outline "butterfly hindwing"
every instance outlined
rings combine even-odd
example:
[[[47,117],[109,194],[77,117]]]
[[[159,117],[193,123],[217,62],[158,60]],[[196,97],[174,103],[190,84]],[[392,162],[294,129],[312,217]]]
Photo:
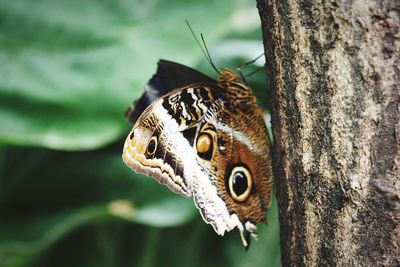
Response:
[[[211,224],[217,233],[223,235],[225,231],[229,231],[236,227],[240,230],[244,243],[247,243],[246,232],[256,237],[256,224],[265,220],[265,210],[270,204],[270,194],[272,179],[272,174],[269,151],[269,141],[261,109],[255,104],[246,104],[246,106],[229,98],[219,98],[209,109],[199,124],[195,142],[196,159],[192,165],[192,181],[191,186],[196,205],[199,209],[205,221]],[[204,138],[209,138],[212,145],[204,147]],[[233,183],[235,178],[245,180]]]

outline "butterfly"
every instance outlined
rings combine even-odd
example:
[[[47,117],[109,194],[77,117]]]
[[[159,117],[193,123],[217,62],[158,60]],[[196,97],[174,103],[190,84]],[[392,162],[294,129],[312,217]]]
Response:
[[[266,211],[271,203],[272,173],[270,151],[270,142],[262,110],[256,103],[256,99],[250,87],[232,71],[228,69],[220,69],[218,79],[214,79],[196,70],[177,63],[160,59],[156,72],[145,87],[143,94],[137,102],[127,110],[125,116],[134,125],[126,139],[123,150],[123,160],[127,166],[137,172],[152,177],[178,194],[188,197],[192,197],[205,222],[212,225],[217,234],[221,235],[237,227],[245,247],[249,246],[250,236],[257,239],[257,224],[266,220]]]

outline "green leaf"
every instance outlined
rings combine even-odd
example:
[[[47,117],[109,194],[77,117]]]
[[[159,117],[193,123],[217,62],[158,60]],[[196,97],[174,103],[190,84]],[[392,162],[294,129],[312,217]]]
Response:
[[[101,258],[114,251],[113,247],[125,246],[134,248],[136,255],[140,259],[134,260],[131,252],[120,256],[143,266],[151,262],[156,266],[193,266],[193,257],[198,260],[199,266],[220,265],[230,261],[230,266],[264,266],[263,263],[270,262],[272,266],[279,266],[279,233],[275,200],[268,214],[268,226],[259,225],[260,232],[259,241],[252,242],[250,250],[245,253],[237,230],[228,233],[223,237],[217,236],[210,225],[205,224],[194,207],[193,201],[174,194],[165,187],[150,178],[135,174],[123,165],[119,155],[114,152],[119,146],[99,151],[74,153],[57,152],[38,149],[7,149],[5,153],[2,184],[0,197],[0,266],[25,266],[40,262],[48,256],[44,252],[52,249],[58,242],[70,243],[68,250],[76,246],[83,250],[82,243],[87,243],[89,253],[102,249]],[[92,243],[93,229],[98,227],[102,229],[98,234],[101,239],[112,229],[125,232],[131,237],[126,240],[117,240],[105,241],[107,248],[100,248],[98,243]],[[209,251],[210,243],[221,256],[215,258],[200,254]],[[59,251],[59,257],[69,263],[69,258],[65,251]],[[177,228],[195,217],[196,223]],[[81,264],[89,260],[89,256],[81,255]],[[137,227],[125,225],[129,222],[138,223]],[[155,229],[154,227],[176,227],[172,229]],[[113,218],[126,222],[114,223]],[[65,261],[58,259],[56,266]],[[116,259],[106,259],[100,266],[104,263]],[[84,237],[75,234],[78,230]],[[97,262],[97,255],[91,262]],[[154,255],[164,255],[160,259]],[[74,254],[79,253],[73,248]],[[174,248],[168,248],[172,243]]]
[[[107,152],[64,153],[41,150],[20,150],[8,150],[1,190],[0,208],[0,266],[22,266],[74,229],[88,223],[109,218],[117,218],[141,224],[162,227],[167,227],[180,225],[199,215],[192,200],[176,195],[150,178],[136,174],[123,165],[120,154]],[[38,159],[33,162],[32,158]]]
[[[145,1],[133,0],[99,1],[57,0],[13,1],[0,0],[0,145],[0,210],[0,267],[33,266],[228,266],[280,266],[277,212],[275,201],[269,212],[267,228],[260,224],[259,241],[252,243],[249,251],[245,253],[237,230],[218,237],[210,225],[203,222],[192,200],[174,194],[154,180],[134,173],[123,165],[121,158],[123,140],[131,127],[123,118],[124,111],[142,92],[143,86],[155,71],[158,59],[164,58],[195,67],[215,78],[215,73],[205,59],[186,26],[185,19],[189,20],[196,33],[203,33],[212,57],[218,67],[235,68],[263,52],[258,16],[254,1],[210,1],[181,0]],[[266,103],[265,77],[259,72],[248,79],[262,105]],[[249,73],[253,68],[249,65],[242,72]]]
[[[12,1],[0,0],[0,114],[0,142],[12,144],[41,146],[65,150],[93,149],[116,140],[126,133],[128,125],[123,118],[123,114],[132,101],[141,94],[143,86],[156,69],[156,63],[159,58],[165,58],[193,66],[203,56],[186,27],[185,19],[189,19],[195,30],[205,32],[208,44],[214,43],[240,24],[243,18],[237,16],[239,11],[237,6],[223,2],[215,2],[211,6],[205,2],[180,0],[172,1],[85,1],[71,0]],[[212,8],[212,16],[208,15]]]

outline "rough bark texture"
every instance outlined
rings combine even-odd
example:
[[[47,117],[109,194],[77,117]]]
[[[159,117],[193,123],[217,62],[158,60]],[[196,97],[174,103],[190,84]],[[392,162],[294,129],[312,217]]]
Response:
[[[282,259],[283,266],[400,266],[400,180],[399,69],[400,62],[399,11],[399,0],[311,1],[257,0],[262,23],[266,60],[266,69],[271,90],[271,110],[273,131],[275,140],[274,153],[274,166],[280,215]]]

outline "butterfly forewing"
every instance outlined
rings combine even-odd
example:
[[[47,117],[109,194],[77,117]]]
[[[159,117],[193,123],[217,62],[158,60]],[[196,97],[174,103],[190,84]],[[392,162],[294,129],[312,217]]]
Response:
[[[173,62],[165,60],[159,60],[156,73],[152,77],[144,88],[144,92],[137,102],[136,100],[131,107],[129,107],[125,114],[126,118],[133,124],[134,124],[143,111],[154,101],[159,98],[178,88],[186,87],[191,84],[203,84],[208,86],[215,87],[216,81],[200,72],[186,66]]]
[[[155,101],[148,106],[137,121],[126,141],[123,156],[125,163],[135,171],[151,176],[161,183],[165,184],[172,190],[177,193],[187,196],[191,196],[191,187],[190,183],[191,175],[191,165],[196,154],[193,145],[197,132],[197,125],[202,119],[209,108],[219,94],[205,85],[198,84],[174,90],[163,97]],[[149,143],[153,147],[156,142],[154,152],[148,150]],[[150,143],[152,137],[154,141]]]

